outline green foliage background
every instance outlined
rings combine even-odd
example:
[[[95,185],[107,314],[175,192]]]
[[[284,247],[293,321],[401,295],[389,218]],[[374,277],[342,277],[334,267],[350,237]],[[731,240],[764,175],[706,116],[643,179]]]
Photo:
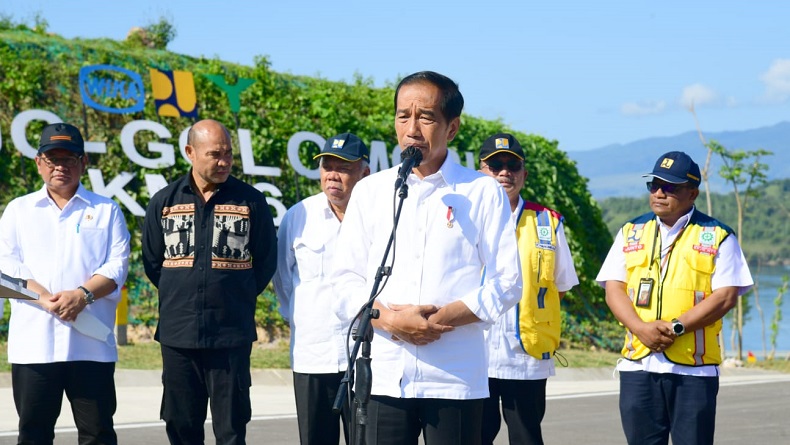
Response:
[[[283,193],[279,199],[286,207],[320,190],[318,182],[298,175],[288,164],[286,149],[289,138],[298,131],[310,131],[326,137],[346,131],[355,132],[363,141],[383,140],[391,150],[396,144],[393,126],[393,84],[376,89],[372,80],[357,76],[350,84],[273,72],[267,57],[258,57],[251,68],[204,57],[195,58],[108,39],[88,40],[78,39],[68,40],[23,26],[0,26],[0,133],[3,137],[0,152],[0,209],[13,198],[41,187],[34,163],[17,152],[10,137],[11,120],[20,112],[30,109],[45,109],[82,128],[87,140],[107,142],[108,153],[91,158],[92,167],[101,169],[106,183],[122,171],[134,172],[135,179],[124,189],[144,207],[149,197],[144,182],[145,173],[159,173],[170,181],[188,171],[188,165],[177,155],[176,167],[153,171],[134,165],[121,150],[119,136],[124,124],[137,119],[160,121],[175,137],[158,141],[178,146],[178,134],[193,122],[186,118],[157,117],[152,96],[147,94],[144,112],[127,115],[105,113],[83,106],[77,83],[80,67],[98,64],[116,65],[142,74],[147,92],[151,91],[148,67],[193,72],[201,118],[212,118],[225,123],[231,129],[250,129],[256,165],[281,166],[282,176],[274,178],[255,178],[243,175],[239,158],[235,161],[233,174],[251,183],[269,181]],[[613,239],[602,220],[601,211],[587,190],[586,179],[580,176],[573,161],[557,148],[558,142],[516,131],[500,122],[464,115],[460,131],[453,144],[463,160],[466,152],[474,152],[489,135],[503,130],[515,133],[527,151],[528,184],[522,195],[559,211],[566,217],[566,232],[581,283],[565,296],[565,338],[573,343],[590,344],[616,349],[621,334],[605,304],[602,290],[593,281]],[[134,240],[129,283],[131,323],[156,324],[156,294],[142,274],[139,251],[141,218],[125,214]],[[239,78],[253,78],[257,82],[242,93],[239,115],[232,114],[225,94],[201,74],[221,74],[232,84]],[[275,309],[274,295],[269,293],[259,300],[258,323],[274,332],[285,327]],[[312,165],[312,156],[321,148],[312,143],[300,146],[300,158],[304,165]],[[137,134],[134,143],[143,156],[157,157],[145,148],[153,138],[150,134]],[[28,127],[27,138],[35,146],[44,122],[35,122]]]

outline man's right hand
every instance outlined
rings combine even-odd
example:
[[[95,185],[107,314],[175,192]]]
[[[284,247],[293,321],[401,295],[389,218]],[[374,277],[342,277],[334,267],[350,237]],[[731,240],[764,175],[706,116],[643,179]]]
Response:
[[[38,294],[39,298],[36,300],[30,300],[30,302],[37,305],[48,312],[52,313],[52,308],[54,307],[54,303],[50,299],[54,296],[48,292]],[[53,315],[58,315],[53,313]]]
[[[436,312],[439,308],[433,305],[404,305],[392,304],[387,307],[379,307],[380,313],[378,320],[374,320],[374,326],[383,329],[392,335],[393,339],[407,342],[416,345],[426,345],[439,339],[442,333],[453,331],[454,327],[439,324],[428,321],[427,317]]]
[[[641,324],[637,332],[634,333],[644,345],[654,352],[661,352],[665,350],[674,343],[676,336],[675,336],[670,323],[662,320],[655,320],[657,321],[645,322]]]

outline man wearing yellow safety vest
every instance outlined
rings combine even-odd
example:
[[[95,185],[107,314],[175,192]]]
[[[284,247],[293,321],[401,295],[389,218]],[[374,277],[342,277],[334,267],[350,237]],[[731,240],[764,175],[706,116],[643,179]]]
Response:
[[[526,201],[519,195],[527,176],[524,151],[516,138],[509,133],[499,133],[492,136],[483,143],[479,154],[481,171],[495,178],[504,188],[508,196],[512,213],[511,218],[516,235],[523,279],[523,293],[519,303],[500,317],[486,333],[489,361],[488,372],[490,397],[484,401],[482,436],[482,445],[492,444],[501,427],[500,404],[507,425],[510,444],[543,444],[541,425],[546,406],[545,394],[548,377],[555,374],[553,356],[560,339],[560,301],[565,293],[579,283],[563,228],[563,217],[555,211],[535,203]]]
[[[614,315],[626,328],[623,356],[617,366],[620,378],[620,410],[622,425],[629,444],[667,444],[671,434],[673,444],[713,444],[714,438],[716,399],[719,386],[718,369],[723,357],[718,342],[722,318],[735,305],[738,296],[746,292],[753,284],[747,263],[732,229],[695,208],[694,202],[699,194],[700,172],[698,165],[685,153],[673,151],[659,157],[647,183],[651,212],[628,221],[617,234],[613,245],[596,279],[606,290],[606,301]]]

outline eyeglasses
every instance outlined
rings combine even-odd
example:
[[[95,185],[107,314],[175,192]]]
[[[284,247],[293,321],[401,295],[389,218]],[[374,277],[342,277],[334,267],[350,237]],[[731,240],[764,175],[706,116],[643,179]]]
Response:
[[[57,166],[69,168],[73,168],[78,165],[82,158],[81,156],[77,157],[72,156],[60,157],[54,157],[40,156],[40,157],[49,169],[55,168]]]
[[[660,189],[667,194],[675,194],[684,189],[689,188],[685,185],[679,184],[666,183],[662,183],[651,181],[646,183],[646,188],[651,194],[656,192]]]
[[[486,166],[492,173],[497,174],[504,168],[505,169],[512,173],[517,173],[521,171],[524,166],[522,161],[514,159],[506,162],[500,160],[492,159],[485,161]]]

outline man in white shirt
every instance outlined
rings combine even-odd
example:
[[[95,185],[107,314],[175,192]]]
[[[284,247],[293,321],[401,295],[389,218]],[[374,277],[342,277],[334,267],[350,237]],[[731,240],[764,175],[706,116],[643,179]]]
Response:
[[[620,412],[623,429],[629,444],[667,444],[671,435],[673,444],[712,444],[714,440],[716,399],[719,387],[718,366],[722,360],[722,352],[717,341],[721,328],[721,320],[753,283],[746,261],[732,229],[696,209],[694,203],[698,195],[701,175],[698,165],[685,153],[674,151],[658,157],[652,172],[642,176],[652,178],[647,184],[651,211],[627,222],[618,233],[596,279],[606,290],[606,301],[611,311],[626,329],[622,360],[616,365],[620,378]]]
[[[35,163],[44,183],[43,189],[10,201],[0,220],[0,268],[4,273],[26,280],[27,288],[39,294],[39,300],[26,301],[12,300],[7,359],[12,365],[12,385],[19,422],[19,443],[52,443],[64,392],[70,401],[81,444],[117,444],[112,418],[116,408],[114,369],[118,356],[115,341],[111,334],[121,290],[127,275],[130,237],[120,208],[114,201],[86,190],[79,181],[88,164],[80,131],[70,124],[56,123],[43,128]],[[104,328],[92,331],[81,327],[92,322]]]
[[[505,192],[493,179],[455,163],[449,155],[447,146],[459,129],[463,98],[456,83],[441,74],[425,71],[406,76],[395,89],[395,128],[400,147],[418,149],[424,159],[407,176],[408,197],[404,202],[395,241],[387,263],[392,265],[390,276],[385,276],[374,306],[381,314],[373,323],[375,335],[371,344],[372,384],[365,438],[369,444],[416,444],[421,433],[426,444],[480,444],[483,399],[488,396],[486,350],[483,330],[517,302],[521,295],[521,282],[515,236]],[[354,189],[337,242],[339,246],[331,279],[336,298],[335,311],[341,319],[350,319],[367,302],[393,226],[397,166],[361,180]],[[481,281],[481,269],[487,270]]]
[[[525,154],[518,140],[510,133],[498,133],[485,140],[480,149],[480,171],[494,177],[506,191],[512,213],[512,228],[516,233],[523,279],[523,295],[518,305],[505,313],[487,332],[489,360],[488,371],[490,397],[485,401],[483,417],[483,445],[492,444],[500,429],[501,423],[500,408],[507,425],[510,445],[543,444],[541,424],[546,408],[546,384],[549,376],[555,375],[553,355],[559,345],[561,317],[560,302],[566,292],[579,283],[564,232],[563,217],[558,212],[533,202],[526,201],[519,195],[526,181]]]
[[[347,366],[345,343],[347,323],[342,323],[332,312],[332,288],[328,278],[335,257],[337,236],[353,189],[357,182],[370,173],[368,148],[355,134],[345,133],[328,139],[322,150],[314,159],[319,159],[320,181],[322,192],[302,200],[287,211],[279,227],[277,270],[273,280],[282,315],[289,324],[291,332],[290,348],[300,440],[302,444],[319,444],[338,445],[340,432],[338,417],[332,411],[333,403]],[[342,412],[345,440],[349,443],[347,424],[350,420],[346,405]]]

